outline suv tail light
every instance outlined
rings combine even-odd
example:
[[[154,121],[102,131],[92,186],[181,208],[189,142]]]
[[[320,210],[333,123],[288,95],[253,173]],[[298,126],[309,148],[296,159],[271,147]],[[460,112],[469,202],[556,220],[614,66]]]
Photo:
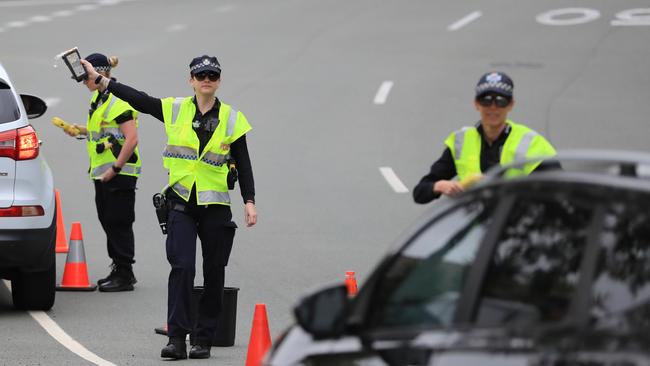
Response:
[[[36,158],[39,153],[39,142],[35,131],[31,125],[14,130],[6,131],[0,133],[0,157],[8,157],[14,160],[28,160]]]
[[[43,207],[39,206],[13,206],[8,208],[0,208],[0,217],[17,217],[38,216],[44,216],[44,211]]]

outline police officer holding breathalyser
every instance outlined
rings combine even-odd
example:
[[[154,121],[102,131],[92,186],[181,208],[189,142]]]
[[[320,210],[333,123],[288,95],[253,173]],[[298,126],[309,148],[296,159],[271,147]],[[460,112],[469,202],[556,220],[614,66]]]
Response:
[[[232,219],[228,190],[229,156],[236,160],[247,226],[254,226],[257,221],[253,175],[245,135],[251,128],[244,114],[232,106],[222,102],[214,95],[220,85],[221,66],[215,57],[205,55],[193,58],[189,66],[189,83],[195,95],[182,98],[154,98],[142,92],[99,75],[88,62],[82,61],[89,75],[101,90],[108,90],[129,103],[138,111],[149,114],[163,122],[167,136],[167,145],[163,153],[163,164],[169,171],[169,181],[163,192],[168,210],[166,251],[171,268],[168,285],[168,345],[161,350],[161,358],[187,359],[185,338],[192,330],[190,311],[190,300],[194,282],[196,242],[197,234],[201,241],[203,260],[204,290],[199,303],[197,326],[195,332],[195,344],[189,352],[189,358],[209,358],[211,345],[217,328],[217,319],[222,307],[225,269],[231,251],[236,226]]]

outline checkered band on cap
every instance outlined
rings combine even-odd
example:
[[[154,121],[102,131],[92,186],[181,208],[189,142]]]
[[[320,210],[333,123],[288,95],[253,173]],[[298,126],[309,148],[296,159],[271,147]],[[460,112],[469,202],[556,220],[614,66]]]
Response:
[[[494,92],[502,94],[509,96],[512,96],[514,87],[512,80],[509,76],[504,73],[500,72],[492,72],[486,74],[481,77],[475,89],[476,95],[480,95],[486,92]]]
[[[98,67],[94,67],[97,72],[109,72],[111,70],[111,66],[96,66]]]
[[[476,93],[479,94],[486,90],[502,90],[507,93],[511,94],[513,90],[512,86],[506,83],[502,82],[486,82],[481,84],[477,85],[476,89]]]
[[[190,68],[190,72],[193,73],[197,70],[201,70],[204,69],[213,71],[221,73],[221,68],[218,62],[215,57],[205,56],[201,58],[195,58],[192,62]]]

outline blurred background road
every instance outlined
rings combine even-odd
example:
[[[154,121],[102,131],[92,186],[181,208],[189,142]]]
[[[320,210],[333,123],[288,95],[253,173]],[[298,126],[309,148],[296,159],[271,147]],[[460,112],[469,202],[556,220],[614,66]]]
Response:
[[[67,234],[73,221],[81,221],[90,277],[93,282],[109,273],[104,236],[95,213],[92,186],[86,175],[87,161],[84,142],[71,139],[49,123],[54,115],[70,122],[85,123],[90,93],[70,79],[68,69],[53,56],[76,45],[83,56],[96,52],[119,56],[120,64],[112,73],[118,80],[157,97],[190,95],[188,64],[195,55],[217,55],[223,70],[219,97],[245,113],[254,129],[247,135],[256,181],[259,224],[245,229],[242,200],[237,189],[233,195],[233,215],[239,226],[225,284],[239,289],[236,346],[213,349],[211,364],[244,365],[254,304],[266,303],[272,337],[292,323],[291,308],[300,295],[323,284],[342,281],[346,270],[356,271],[360,285],[397,236],[429,206],[414,205],[409,192],[443,150],[443,140],[451,131],[478,121],[473,105],[473,89],[482,72],[502,70],[514,78],[516,106],[510,117],[546,135],[558,149],[601,148],[650,151],[650,111],[650,8],[646,0],[592,1],[580,8],[567,1],[491,0],[487,1],[267,0],[222,1],[210,0],[0,1],[0,59],[20,93],[39,95],[49,102],[48,113],[33,121],[60,192]],[[159,353],[166,340],[152,331],[165,323],[168,262],[150,198],[167,182],[160,156],[166,141],[162,123],[142,114],[139,132],[143,170],[136,197],[136,290],[128,294],[58,292],[54,308],[46,314],[69,335],[99,358],[96,364],[147,365],[161,364]],[[0,365],[84,365],[93,364],[59,344],[28,313],[12,310],[10,291],[0,284]],[[57,254],[58,282],[63,272],[65,254]],[[203,280],[197,270],[197,285]]]

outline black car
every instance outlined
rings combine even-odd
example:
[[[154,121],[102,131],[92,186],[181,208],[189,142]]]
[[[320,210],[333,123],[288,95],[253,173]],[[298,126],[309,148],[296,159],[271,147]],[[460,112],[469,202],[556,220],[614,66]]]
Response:
[[[264,361],[264,365],[437,365],[650,365],[650,178],[650,154],[618,152],[583,152],[560,155],[561,169],[546,170],[521,178],[507,179],[507,167],[491,172],[477,185],[460,196],[435,203],[431,211],[403,236],[398,246],[381,261],[355,297],[349,300],[344,285],[331,286],[303,298],[294,309],[297,323],[279,336]]]

